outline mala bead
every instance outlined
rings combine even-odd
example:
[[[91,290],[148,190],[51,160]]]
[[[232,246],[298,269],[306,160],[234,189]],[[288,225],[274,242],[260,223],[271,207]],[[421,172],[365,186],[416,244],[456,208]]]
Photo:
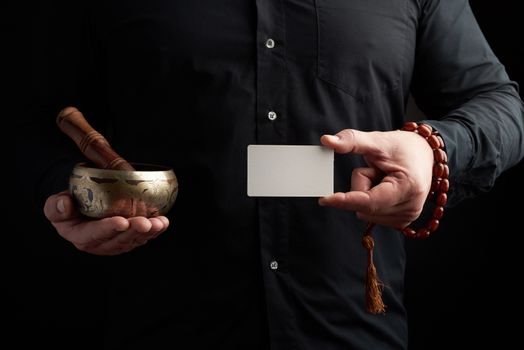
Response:
[[[413,229],[411,227],[407,227],[402,230],[402,231],[405,236],[409,238],[416,238],[417,236],[417,232]]]
[[[433,218],[439,220],[441,219],[444,213],[444,208],[441,206],[437,206],[433,211]]]
[[[438,228],[439,224],[440,223],[438,219],[433,219],[428,222],[427,228],[430,232],[434,232]]]
[[[428,195],[428,199],[435,198],[436,208],[432,211],[432,216],[424,227],[418,229],[414,229],[408,226],[401,230],[404,235],[409,238],[426,238],[437,229],[444,214],[444,207],[447,202],[447,193],[449,189],[449,168],[447,164],[448,158],[444,148],[444,142],[441,136],[429,125],[422,123],[408,122],[404,124],[401,130],[413,132],[417,133],[427,141],[433,152],[434,162],[432,174],[432,181],[430,190]]]
[[[446,163],[447,163],[447,155],[442,149],[438,148],[436,149],[434,149],[433,153],[435,162]]]

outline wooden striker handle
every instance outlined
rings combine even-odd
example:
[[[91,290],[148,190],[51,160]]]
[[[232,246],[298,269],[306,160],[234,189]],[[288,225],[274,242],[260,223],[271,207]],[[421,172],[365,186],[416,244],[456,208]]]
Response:
[[[81,112],[76,107],[67,107],[60,111],[56,120],[58,127],[75,142],[85,156],[94,163],[97,167],[105,169],[126,170],[135,170],[132,166],[112,149],[108,141],[99,133],[91,127]]]

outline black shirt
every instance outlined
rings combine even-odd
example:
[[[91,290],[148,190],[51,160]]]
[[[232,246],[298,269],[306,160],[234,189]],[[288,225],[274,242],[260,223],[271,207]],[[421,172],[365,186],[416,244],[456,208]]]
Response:
[[[404,349],[407,345],[407,327],[403,296],[405,256],[403,235],[387,227],[375,227],[375,264],[385,285],[384,299],[387,306],[386,315],[369,315],[364,310],[365,251],[360,244],[364,225],[353,213],[319,206],[316,198],[249,198],[246,193],[247,145],[252,144],[319,144],[319,136],[348,128],[385,131],[399,128],[406,118],[406,105],[410,92],[444,139],[449,158],[452,198],[454,202],[490,188],[498,174],[518,161],[524,153],[522,105],[515,87],[483,38],[466,0],[249,0],[126,1],[90,2],[86,10],[86,45],[78,35],[78,73],[88,79],[70,76],[53,95],[58,107],[38,122],[51,129],[59,107],[74,103],[127,160],[173,166],[180,183],[180,194],[170,215],[170,231],[130,253],[105,260],[113,277],[107,292],[106,343],[109,348],[136,349],[172,348],[205,349]],[[79,159],[71,143],[55,130],[56,137],[39,150],[46,169],[41,192],[46,195],[65,188],[66,168]],[[348,191],[352,169],[364,163],[359,155],[337,155],[335,161],[335,191]]]

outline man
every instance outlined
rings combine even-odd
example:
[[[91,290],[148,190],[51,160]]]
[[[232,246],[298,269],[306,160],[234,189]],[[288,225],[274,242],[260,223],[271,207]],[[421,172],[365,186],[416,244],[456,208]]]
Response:
[[[479,32],[467,1],[407,0],[314,1],[268,1],[219,3],[207,2],[131,4],[127,2],[92,4],[89,29],[91,66],[82,70],[91,80],[74,99],[61,101],[61,106],[76,105],[107,135],[116,149],[129,160],[172,165],[180,181],[180,194],[170,217],[124,219],[115,217],[93,222],[78,215],[68,194],[50,195],[44,211],[59,233],[81,250],[100,255],[118,255],[107,265],[114,277],[108,303],[107,346],[117,348],[151,348],[184,344],[189,348],[354,349],[393,349],[406,347],[406,317],[402,299],[405,260],[404,237],[396,230],[415,221],[422,209],[431,184],[433,153],[425,140],[412,132],[392,131],[401,127],[410,90],[430,120],[425,121],[441,133],[449,160],[451,200],[455,202],[491,187],[498,174],[523,158],[523,107],[513,84]],[[246,149],[249,144],[320,144],[340,152],[335,165],[335,181],[338,193],[318,200],[311,198],[249,198],[246,194]],[[365,252],[359,243],[367,221],[375,222],[375,264],[386,287],[383,297],[387,307],[385,315],[368,315],[364,310]],[[43,193],[49,194],[63,189],[51,184],[58,174],[66,174],[79,155],[57,159],[42,178]],[[44,151],[59,156],[65,152],[50,146]]]

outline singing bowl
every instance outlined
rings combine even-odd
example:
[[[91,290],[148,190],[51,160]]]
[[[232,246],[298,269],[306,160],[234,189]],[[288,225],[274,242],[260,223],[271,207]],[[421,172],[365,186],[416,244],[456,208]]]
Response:
[[[171,168],[154,165],[133,163],[134,171],[103,169],[91,167],[85,163],[78,163],[73,169],[69,179],[69,189],[81,213],[86,216],[94,218],[101,218],[113,216],[133,217],[137,216],[152,217],[166,214],[172,207],[175,202],[178,192],[178,182],[174,172]]]

